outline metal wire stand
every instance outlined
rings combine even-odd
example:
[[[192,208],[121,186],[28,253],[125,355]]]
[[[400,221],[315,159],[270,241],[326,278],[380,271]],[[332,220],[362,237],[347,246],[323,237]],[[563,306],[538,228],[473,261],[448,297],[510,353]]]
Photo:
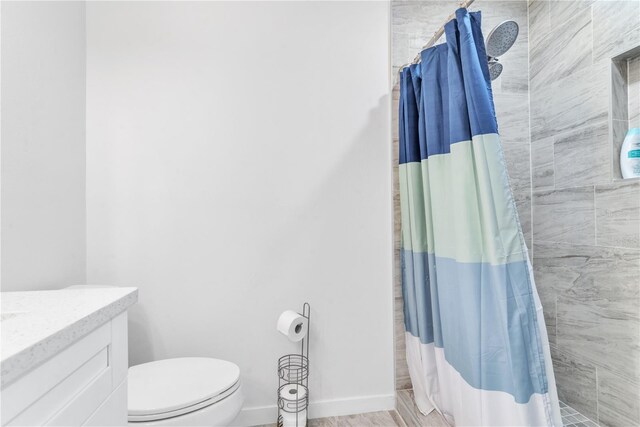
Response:
[[[307,328],[306,333],[302,341],[300,354],[290,354],[280,357],[278,361],[278,375],[279,379],[278,394],[278,406],[279,410],[277,423],[278,427],[306,427],[307,423],[308,414],[307,410],[309,401],[308,380],[309,374],[309,358],[310,305],[304,302],[302,316],[307,319]]]

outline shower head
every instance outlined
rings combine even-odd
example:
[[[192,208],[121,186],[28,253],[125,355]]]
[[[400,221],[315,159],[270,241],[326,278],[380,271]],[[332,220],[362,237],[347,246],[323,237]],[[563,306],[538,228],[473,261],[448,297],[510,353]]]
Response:
[[[516,40],[519,32],[519,26],[514,20],[507,20],[496,26],[489,34],[486,41],[486,52],[488,57],[490,77],[492,81],[499,77],[503,70],[503,66],[499,63],[497,58],[507,52],[512,47]]]
[[[487,54],[490,58],[494,58],[502,56],[505,53],[512,47],[518,37],[519,27],[515,21],[511,20],[507,20],[497,25],[489,34],[486,43],[486,50]]]
[[[489,70],[491,82],[499,77],[503,70],[503,65],[495,60],[491,60],[490,62],[489,60]]]

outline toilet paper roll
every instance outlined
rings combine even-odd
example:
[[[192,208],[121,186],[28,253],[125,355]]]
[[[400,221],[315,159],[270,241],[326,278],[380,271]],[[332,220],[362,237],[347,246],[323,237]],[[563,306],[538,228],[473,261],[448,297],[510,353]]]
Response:
[[[288,410],[295,410],[296,408],[295,401],[300,402],[298,406],[306,407],[306,401],[307,391],[306,387],[300,384],[294,383],[288,383],[281,387],[280,392],[280,397],[284,400],[286,404],[290,404],[285,408]]]
[[[287,310],[282,313],[279,318],[277,324],[277,329],[284,335],[288,337],[290,341],[297,342],[301,340],[306,336],[307,328],[307,318],[306,318],[298,313],[291,310]]]
[[[281,387],[279,392],[280,400],[280,414],[283,419],[283,426],[290,427],[288,426],[295,427],[297,418],[297,426],[302,427],[306,425],[307,407],[308,402],[307,397],[307,389],[302,384],[290,383]]]

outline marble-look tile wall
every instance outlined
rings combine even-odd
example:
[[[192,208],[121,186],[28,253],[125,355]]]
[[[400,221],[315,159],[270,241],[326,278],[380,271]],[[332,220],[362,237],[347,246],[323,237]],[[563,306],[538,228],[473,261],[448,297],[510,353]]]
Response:
[[[612,68],[611,58],[640,45],[640,1],[594,0],[568,1],[529,0],[529,73],[531,140],[533,265],[537,286],[543,304],[560,399],[604,426],[640,426],[640,180],[620,180],[617,141],[621,141],[640,102],[640,86],[635,86],[640,79],[640,64],[631,63],[623,71]],[[610,83],[612,78],[627,78],[629,83],[628,116],[622,117],[616,109],[616,98],[621,96]]]
[[[470,10],[481,10],[483,31],[486,35],[497,24],[508,19],[516,20],[520,26],[520,34],[515,45],[500,59],[504,66],[504,70],[500,78],[493,82],[494,97],[507,166],[526,239],[531,248],[531,186],[528,75],[528,25],[526,0],[505,1],[501,0],[478,0]],[[392,10],[392,64],[395,77],[400,66],[411,60],[431,37],[435,31],[458,6],[459,0],[428,1],[399,1],[393,0],[391,4]],[[400,217],[399,194],[397,179],[398,147],[397,118],[399,94],[397,80],[393,93],[394,133],[393,137],[394,155],[395,261],[394,293],[396,352],[396,389],[410,389],[411,387],[405,356],[405,349],[399,257]]]

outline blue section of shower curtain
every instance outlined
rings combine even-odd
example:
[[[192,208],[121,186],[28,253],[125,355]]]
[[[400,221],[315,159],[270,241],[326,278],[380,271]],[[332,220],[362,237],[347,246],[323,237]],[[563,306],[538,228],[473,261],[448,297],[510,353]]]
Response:
[[[527,403],[533,393],[547,393],[547,383],[543,365],[529,362],[538,360],[540,356],[530,342],[536,339],[536,320],[535,311],[525,309],[532,306],[532,294],[528,278],[529,268],[526,260],[497,265],[486,263],[461,263],[449,258],[437,257],[433,254],[403,250],[401,254],[403,283],[415,285],[403,287],[405,329],[425,344],[434,343],[436,347],[443,348],[447,360],[472,387],[485,390],[504,391],[514,396],[516,402]]]
[[[482,14],[461,9],[456,12],[457,20],[453,20],[445,25],[445,34],[449,42],[424,50],[421,54],[421,63],[412,65],[402,70],[400,114],[401,123],[399,159],[401,164],[425,159],[432,155],[450,153],[450,144],[471,140],[471,136],[498,132],[489,73],[486,63],[486,53],[480,27]],[[472,55],[485,60],[462,61],[464,55],[468,56]]]

